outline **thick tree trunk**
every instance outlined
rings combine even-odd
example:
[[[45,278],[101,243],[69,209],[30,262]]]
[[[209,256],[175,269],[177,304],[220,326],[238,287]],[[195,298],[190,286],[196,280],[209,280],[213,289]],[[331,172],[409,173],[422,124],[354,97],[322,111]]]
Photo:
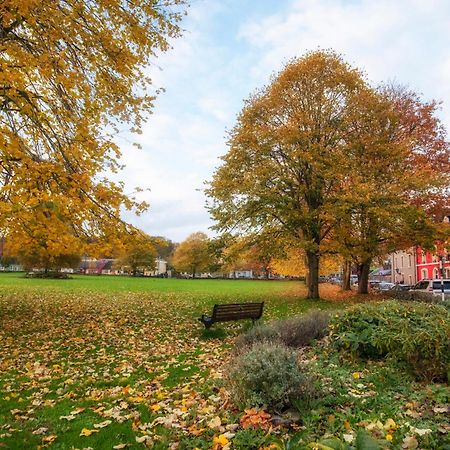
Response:
[[[306,253],[307,259],[308,269],[307,282],[308,292],[307,299],[315,299],[319,298],[319,255],[315,252],[307,251]]]
[[[192,273],[192,276],[194,280],[196,276],[196,269],[194,266]]]
[[[364,261],[360,264],[358,264],[358,294],[368,294],[368,279],[370,270],[371,260],[371,259]]]
[[[342,289],[345,291],[350,291],[351,289],[350,281],[351,269],[351,261],[345,260],[343,264],[343,270]]]

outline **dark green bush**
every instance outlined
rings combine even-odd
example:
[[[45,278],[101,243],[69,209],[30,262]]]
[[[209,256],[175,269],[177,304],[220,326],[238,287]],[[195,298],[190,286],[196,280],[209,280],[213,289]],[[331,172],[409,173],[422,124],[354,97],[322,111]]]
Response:
[[[300,371],[297,360],[297,352],[280,344],[265,342],[255,344],[246,352],[239,355],[231,362],[226,381],[234,401],[239,405],[252,407],[263,406],[271,410],[281,410],[292,405],[293,401],[311,395],[311,385],[307,376]]]
[[[450,361],[450,311],[443,306],[439,305],[414,302],[403,303],[396,301],[385,301],[387,302],[357,305],[338,315],[332,321],[330,327],[330,336],[332,345],[341,350],[347,351],[365,359],[378,359],[388,357],[406,364],[419,378],[430,379],[446,379]]]
[[[277,342],[293,348],[300,348],[311,344],[313,340],[323,338],[328,332],[328,325],[330,318],[328,313],[321,311],[312,311],[312,312],[296,317],[271,322],[265,325],[252,327],[248,332],[240,336],[236,340],[235,345],[238,352],[244,350],[256,343],[261,342]]]
[[[43,272],[45,271],[40,271],[38,272],[29,272],[25,274],[25,278],[40,278],[47,279],[45,278],[54,279],[71,279],[71,278],[67,273],[58,271],[51,271]]]

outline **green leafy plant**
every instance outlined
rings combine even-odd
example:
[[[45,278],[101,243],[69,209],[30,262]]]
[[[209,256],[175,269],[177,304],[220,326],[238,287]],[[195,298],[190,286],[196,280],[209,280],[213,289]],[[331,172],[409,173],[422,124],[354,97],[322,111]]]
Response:
[[[270,410],[281,410],[291,405],[294,400],[303,396],[311,395],[311,385],[306,375],[300,371],[297,361],[297,353],[293,350],[276,343],[261,342],[256,344],[246,352],[239,355],[233,360],[228,372],[227,383],[233,398],[237,404],[245,406],[263,406]]]
[[[336,316],[330,325],[331,331],[330,337],[333,345],[338,349],[349,352],[366,359],[379,359],[389,357],[406,364],[413,373],[420,378],[429,379],[445,379],[450,365],[450,313],[448,309],[439,305],[412,302],[407,304],[396,301],[388,301],[383,303],[366,304],[358,305]]]

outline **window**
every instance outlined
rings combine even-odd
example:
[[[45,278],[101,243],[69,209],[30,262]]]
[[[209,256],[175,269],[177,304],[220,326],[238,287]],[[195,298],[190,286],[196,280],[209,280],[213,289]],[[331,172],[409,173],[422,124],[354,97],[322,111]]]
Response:
[[[441,290],[441,281],[434,281],[433,284],[433,290]],[[450,290],[450,281],[444,281],[444,290]]]
[[[411,268],[412,266],[412,256],[410,255],[408,255],[408,267]]]
[[[421,281],[415,285],[414,288],[415,289],[419,289],[423,290],[428,288],[429,282],[430,281]]]
[[[428,276],[427,269],[422,269],[421,274],[422,274],[421,277],[422,279],[426,279]]]

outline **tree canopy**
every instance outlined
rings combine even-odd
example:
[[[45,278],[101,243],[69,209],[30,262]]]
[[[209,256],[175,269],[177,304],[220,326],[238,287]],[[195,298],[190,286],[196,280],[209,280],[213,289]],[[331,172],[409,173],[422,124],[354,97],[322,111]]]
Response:
[[[193,233],[177,246],[174,253],[172,263],[176,270],[180,272],[187,272],[191,274],[194,279],[198,273],[208,270],[210,266],[211,260],[209,249],[209,240],[206,234],[202,232]]]
[[[118,0],[4,0],[0,6],[0,231],[7,236],[12,230],[20,229],[22,238],[40,241],[49,222],[53,225],[47,232],[48,241],[57,241],[63,232],[69,235],[59,252],[68,253],[75,247],[80,248],[88,242],[96,243],[98,251],[114,245],[114,234],[126,230],[126,224],[120,222],[120,212],[123,207],[140,213],[148,206],[123,193],[123,184],[110,181],[102,175],[119,170],[118,158],[121,154],[113,138],[121,126],[137,132],[151,109],[156,90],[150,91],[151,81],[146,74],[146,68],[159,52],[169,49],[168,39],[179,36],[182,0],[158,1],[135,0],[129,3]]]
[[[144,271],[145,269],[154,270],[156,261],[155,260],[157,253],[156,247],[157,243],[156,239],[149,236],[142,232],[137,232],[136,235],[131,238],[125,240],[122,254],[119,258],[116,265],[126,268],[131,270],[133,276],[137,276],[138,271]]]

